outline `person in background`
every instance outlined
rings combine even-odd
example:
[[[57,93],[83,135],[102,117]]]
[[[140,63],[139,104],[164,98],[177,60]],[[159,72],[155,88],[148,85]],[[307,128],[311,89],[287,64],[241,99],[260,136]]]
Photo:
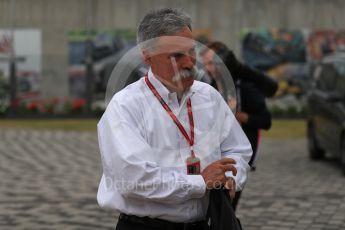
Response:
[[[267,95],[272,95],[276,91],[277,87],[276,83],[263,74],[239,62],[231,50],[224,44],[220,42],[210,42],[205,50],[201,51],[201,56],[207,72],[211,79],[211,85],[217,89],[221,89],[224,87],[220,78],[218,69],[215,55],[219,56],[225,64],[231,74],[236,90],[236,112],[235,117],[240,123],[244,132],[252,145],[253,154],[249,162],[248,162],[252,170],[256,169],[255,161],[256,161],[260,139],[260,129],[268,130],[271,126],[271,115],[267,108],[264,93]],[[238,191],[233,202],[233,208],[236,210],[237,205],[241,195],[241,191]],[[263,85],[260,79],[268,84],[267,85]]]

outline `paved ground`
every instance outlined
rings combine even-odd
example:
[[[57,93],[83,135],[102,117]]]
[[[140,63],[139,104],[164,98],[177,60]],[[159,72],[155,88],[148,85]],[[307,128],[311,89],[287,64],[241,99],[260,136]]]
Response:
[[[311,162],[308,158],[305,140],[290,141],[284,140],[266,140],[261,147],[261,154],[258,163],[258,168],[256,172],[250,174],[250,178],[244,191],[242,202],[237,214],[241,219],[246,230],[262,229],[263,230],[286,230],[291,229],[298,230],[345,229],[345,178],[341,173],[338,162],[334,159],[328,158],[323,162]]]
[[[116,219],[112,213],[100,210],[96,202],[96,192],[101,172],[96,133],[91,133],[36,131],[0,130],[0,229],[105,229],[114,229]],[[238,214],[245,230],[264,229],[271,230],[304,229],[308,230],[329,229],[345,229],[345,177],[342,177],[339,168],[334,160],[328,160],[324,162],[310,162],[307,157],[305,140],[264,140],[258,165],[258,169],[255,173],[251,173],[239,207]]]

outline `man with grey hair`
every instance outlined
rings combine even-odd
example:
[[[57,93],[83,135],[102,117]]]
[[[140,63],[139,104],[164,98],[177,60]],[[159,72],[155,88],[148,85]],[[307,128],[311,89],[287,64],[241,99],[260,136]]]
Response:
[[[161,9],[147,14],[140,23],[137,36],[144,60],[150,67],[148,73],[142,78],[115,94],[98,124],[99,145],[102,159],[103,173],[97,196],[100,207],[109,208],[120,213],[116,230],[137,229],[202,229],[206,224],[204,220],[208,202],[208,190],[221,187],[229,190],[230,197],[234,197],[236,191],[241,190],[246,180],[249,167],[248,162],[252,154],[250,144],[233,115],[219,93],[207,84],[193,80],[196,59],[192,35],[190,18],[179,10],[171,9]]]

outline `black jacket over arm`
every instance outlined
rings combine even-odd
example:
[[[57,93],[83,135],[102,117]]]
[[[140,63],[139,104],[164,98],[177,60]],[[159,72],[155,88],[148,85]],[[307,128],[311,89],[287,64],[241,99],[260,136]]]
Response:
[[[210,226],[204,229],[211,230],[241,230],[242,228],[240,223],[238,219],[236,218],[235,213],[232,207],[231,201],[228,192],[228,190],[224,189],[213,189],[210,191],[209,202],[209,206],[207,211],[206,222],[210,222]]]

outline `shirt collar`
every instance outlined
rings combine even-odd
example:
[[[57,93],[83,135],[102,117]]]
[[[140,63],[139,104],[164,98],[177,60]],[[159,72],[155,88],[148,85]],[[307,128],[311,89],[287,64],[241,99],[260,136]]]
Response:
[[[151,83],[155,88],[157,91],[165,101],[167,101],[170,93],[168,89],[159,81],[153,73],[150,67],[148,74],[148,77]]]
[[[171,92],[163,85],[161,81],[159,81],[150,68],[148,72],[148,77],[151,83],[156,89],[157,91],[165,101],[168,101],[169,99],[169,95],[175,94],[176,97],[176,93],[172,92]],[[191,97],[195,92],[194,83],[187,92],[185,92],[181,100],[182,104],[181,102],[182,105],[185,100],[185,99]]]

